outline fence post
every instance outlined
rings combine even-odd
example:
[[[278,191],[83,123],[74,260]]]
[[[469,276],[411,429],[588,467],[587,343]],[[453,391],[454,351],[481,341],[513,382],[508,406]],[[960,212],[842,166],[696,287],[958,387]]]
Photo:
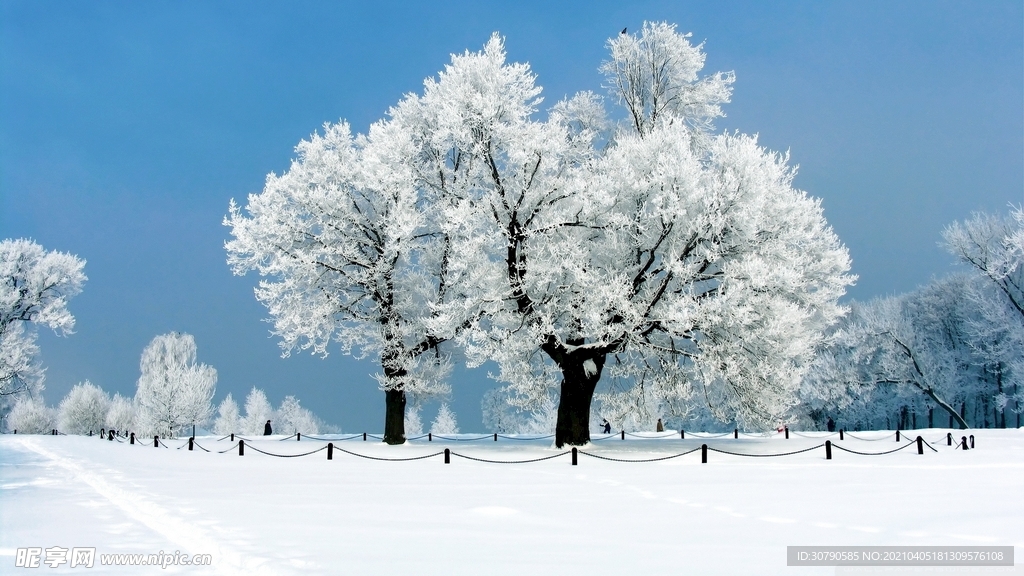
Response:
[[[923,439],[921,436],[917,436],[916,440],[918,453],[919,455],[923,455]]]
[[[965,435],[961,440],[961,449],[964,450],[968,450],[968,448],[967,439]]]
[[[789,430],[788,425],[784,427],[785,439],[789,439]]]
[[[113,441],[114,437],[114,432],[113,430],[109,430],[107,435],[108,437],[108,441]]]
[[[296,436],[297,441],[301,441],[301,433],[297,431]]]
[[[106,430],[103,428],[101,428],[99,436],[100,436],[101,440],[102,440],[105,435],[106,437]]]
[[[158,436],[154,436],[154,447],[159,447],[159,438]]]
[[[497,434],[498,433],[494,433],[494,440],[496,443],[498,439]]]
[[[450,450],[447,448],[445,448],[444,453],[444,463],[446,464],[450,464]]]
[[[578,465],[577,464],[577,448],[573,446],[571,454],[571,464],[574,466]]]
[[[826,460],[831,460],[832,458],[832,445],[830,440],[826,440],[825,444],[826,456]]]
[[[328,443],[327,448],[327,459],[332,461],[333,457],[333,453],[334,447],[333,443]]]
[[[367,439],[367,434],[365,431],[363,434],[363,441],[366,441]]]
[[[897,428],[896,433],[896,441],[899,442],[900,442],[901,438],[900,436],[900,432]]]
[[[133,431],[130,435],[130,444],[134,445],[135,443],[135,434]]]
[[[840,428],[839,433],[840,440],[844,440],[844,430]]]
[[[734,439],[738,439],[738,428],[735,428],[734,431]]]
[[[951,433],[947,433],[947,446],[952,446],[952,435]]]
[[[625,433],[623,429],[621,432],[621,440],[624,440],[625,438]]]
[[[974,436],[973,434],[969,436],[969,440],[970,448],[973,449],[975,448],[975,441]]]
[[[684,430],[680,430],[680,435],[681,439],[685,439],[685,435]]]
[[[707,462],[707,444],[705,443],[706,444],[702,444],[701,450],[702,460],[702,464],[706,464]]]
[[[236,435],[233,433],[230,434],[231,438],[230,436],[230,441],[234,441],[234,437]]]
[[[428,432],[428,441],[432,441],[432,432]]]
[[[239,440],[238,446],[239,448],[239,453],[238,451],[239,456],[244,456],[244,440]]]
[[[92,435],[93,437],[93,432],[94,431],[90,430],[88,435],[91,437]],[[16,429],[15,432],[16,434]]]
[[[190,437],[188,441],[188,449],[189,451],[193,451],[194,438],[192,437]]]

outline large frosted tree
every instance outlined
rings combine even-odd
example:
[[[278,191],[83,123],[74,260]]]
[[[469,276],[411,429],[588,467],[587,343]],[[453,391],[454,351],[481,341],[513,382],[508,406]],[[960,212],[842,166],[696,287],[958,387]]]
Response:
[[[375,123],[367,135],[353,138],[346,123],[326,125],[323,134],[315,134],[296,147],[297,157],[284,175],[269,175],[262,193],[250,195],[244,211],[232,202],[226,222],[235,238],[227,243],[228,261],[237,275],[253,270],[266,277],[256,290],[256,298],[267,307],[285,356],[298,349],[326,355],[332,341],[339,343],[342,352],[360,357],[376,356],[382,369],[376,378],[385,394],[384,442],[396,445],[405,441],[404,418],[407,394],[427,395],[447,393],[448,360],[438,347],[444,339],[434,328],[460,322],[457,314],[438,316],[438,305],[450,297],[449,244],[436,215],[437,205],[428,193],[416,188],[405,157],[413,153],[412,132],[392,120]]]
[[[536,119],[540,90],[526,64],[506,64],[503,42],[495,35],[481,52],[456,56],[437,80],[427,80],[422,97],[409,96],[392,112],[398,120],[414,127],[418,184],[436,194],[446,205],[445,225],[452,244],[452,262],[465,272],[462,287],[486,311],[461,338],[472,358],[499,362],[500,375],[526,404],[539,402],[555,387],[559,393],[556,445],[587,443],[591,405],[598,381],[608,372],[630,396],[654,395],[665,411],[685,412],[687,403],[701,401],[720,418],[752,426],[771,426],[793,402],[800,375],[824,329],[844,312],[836,301],[850,283],[848,254],[824,220],[819,201],[792,187],[793,172],[785,157],[759,147],[753,137],[710,133],[711,122],[729,96],[730,73],[699,77],[704,54],[667,24],[646,24],[639,37],[623,35],[609,41],[613,59],[604,66],[615,98],[625,103],[630,119],[607,132],[601,99],[587,92],[555,105],[544,121]]]
[[[54,251],[45,251],[39,244],[27,239],[7,239],[0,242],[0,409],[5,409],[10,398],[21,393],[38,393],[42,388],[43,370],[37,359],[38,347],[35,343],[37,326],[47,326],[62,336],[73,333],[75,319],[67,308],[67,301],[80,292],[86,279],[83,270],[85,262],[73,255]]]
[[[143,351],[140,363],[141,374],[138,381],[135,399],[138,407],[136,424],[144,434],[156,434],[163,437],[174,436],[190,425],[204,425],[213,414],[212,400],[218,375],[214,368],[196,361],[197,349],[193,335],[174,332],[157,336]]]

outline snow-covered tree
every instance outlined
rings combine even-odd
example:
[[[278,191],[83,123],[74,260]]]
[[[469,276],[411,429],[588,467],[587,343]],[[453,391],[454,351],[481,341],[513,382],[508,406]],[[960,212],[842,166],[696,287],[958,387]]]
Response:
[[[241,432],[246,434],[255,435],[260,435],[264,433],[264,428],[267,421],[273,420],[273,410],[272,406],[263,390],[253,387],[250,391],[246,398],[245,405],[245,415],[241,422]]]
[[[92,432],[97,433],[106,426],[106,418],[111,402],[109,395],[100,388],[87,380],[74,386],[60,403],[58,409],[58,417],[59,429],[68,434],[88,434]]]
[[[42,398],[25,394],[18,396],[6,419],[7,430],[11,433],[15,431],[19,434],[47,434],[56,427],[57,417],[57,411],[50,407],[46,406]]]
[[[730,73],[698,78],[704,54],[668,25],[646,25],[639,39],[612,39],[612,62],[604,66],[616,98],[626,103],[633,121],[610,134],[602,133],[604,115],[599,98],[585,92],[552,108],[546,121],[534,119],[540,92],[527,65],[506,63],[503,42],[495,35],[480,52],[457,55],[437,80],[427,80],[422,97],[408,97],[391,114],[401,125],[418,126],[414,159],[421,187],[436,191],[446,204],[446,231],[451,240],[451,268],[459,267],[461,290],[486,312],[461,338],[474,364],[495,360],[522,405],[538,404],[552,387],[560,388],[556,445],[587,443],[593,393],[609,362],[611,376],[627,394],[653,394],[665,415],[685,412],[692,397],[700,398],[716,416],[751,426],[771,426],[792,404],[801,373],[826,327],[844,312],[836,301],[850,283],[848,253],[825,222],[819,201],[792,187],[794,172],[783,156],[759,147],[754,137],[710,134],[710,121],[728,99]],[[653,65],[659,73],[619,78],[639,66]],[[621,42],[636,42],[642,49],[616,49]],[[450,308],[468,307],[452,300]]]
[[[305,434],[320,434],[323,423],[311,411],[301,406],[299,400],[290,395],[285,397],[278,409],[274,414],[276,432],[288,434],[300,433]]]
[[[174,332],[156,337],[143,351],[140,364],[141,375],[138,381],[135,399],[138,407],[136,424],[142,433],[173,437],[183,429],[192,425],[203,426],[213,414],[212,401],[218,374],[213,367],[196,362],[196,345],[193,335]]]
[[[218,415],[214,423],[214,433],[226,435],[233,433],[237,433],[241,431],[241,421],[238,404],[229,392],[218,407]]]
[[[37,359],[38,351],[35,326],[47,326],[60,335],[72,334],[75,320],[67,308],[67,301],[80,292],[86,279],[83,270],[85,262],[72,255],[55,251],[45,251],[39,244],[27,239],[7,239],[0,242],[0,411],[5,410],[14,396],[22,393],[37,394],[42,390],[43,370]]]
[[[108,429],[112,429],[120,431],[129,431],[135,428],[135,407],[132,399],[124,397],[116,393],[111,400],[105,420]]]
[[[226,244],[229,264],[237,275],[255,270],[269,279],[261,280],[255,295],[269,310],[285,356],[299,348],[326,356],[331,340],[339,342],[343,352],[360,357],[377,356],[383,370],[376,378],[385,395],[384,441],[391,444],[403,443],[406,394],[414,393],[421,397],[447,393],[448,358],[439,348],[442,341],[430,322],[442,329],[460,320],[451,313],[442,318],[435,313],[436,305],[446,299],[450,282],[448,239],[439,227],[428,192],[416,188],[405,158],[413,153],[411,132],[394,121],[381,121],[372,126],[368,135],[353,138],[346,123],[325,126],[323,135],[316,134],[296,147],[298,157],[284,175],[269,175],[263,193],[250,195],[244,212],[232,201],[226,222],[235,238]]]
[[[407,408],[405,414],[405,433],[409,436],[418,436],[423,434],[423,424],[420,415],[420,406],[414,405]]]
[[[946,248],[963,263],[971,267],[992,283],[1005,297],[1010,304],[1024,320],[1024,248],[1022,244],[1024,236],[1024,208],[1018,208],[1007,217],[976,213],[963,223],[954,223],[944,231],[943,236]]]
[[[459,430],[455,414],[450,408],[447,403],[442,403],[440,407],[437,415],[432,422],[430,431],[434,434],[445,435],[458,434]]]

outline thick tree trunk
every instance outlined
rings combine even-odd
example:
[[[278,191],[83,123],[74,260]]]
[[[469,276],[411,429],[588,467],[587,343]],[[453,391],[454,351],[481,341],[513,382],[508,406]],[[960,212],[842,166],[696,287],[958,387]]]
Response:
[[[388,444],[395,445],[405,443],[406,439],[404,427],[404,421],[406,402],[406,396],[404,390],[398,389],[394,389],[385,391],[386,411],[385,418],[384,441]]]
[[[555,434],[555,445],[560,448],[566,445],[575,446],[585,445],[590,442],[589,423],[592,400],[605,360],[603,355],[593,358],[579,354],[571,353],[558,356],[556,360],[563,374],[560,393]]]

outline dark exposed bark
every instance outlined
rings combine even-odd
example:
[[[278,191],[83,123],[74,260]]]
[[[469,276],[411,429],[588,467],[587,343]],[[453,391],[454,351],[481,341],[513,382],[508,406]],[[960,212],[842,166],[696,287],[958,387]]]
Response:
[[[590,410],[594,393],[606,360],[606,351],[598,349],[569,349],[552,337],[541,347],[560,368],[563,376],[560,393],[555,434],[556,447],[585,445],[590,442],[589,429]],[[578,345],[583,342],[573,342],[572,345]]]
[[[406,440],[404,426],[404,422],[406,403],[406,395],[403,389],[394,389],[385,391],[386,410],[385,419],[384,442],[392,445],[403,444]]]

